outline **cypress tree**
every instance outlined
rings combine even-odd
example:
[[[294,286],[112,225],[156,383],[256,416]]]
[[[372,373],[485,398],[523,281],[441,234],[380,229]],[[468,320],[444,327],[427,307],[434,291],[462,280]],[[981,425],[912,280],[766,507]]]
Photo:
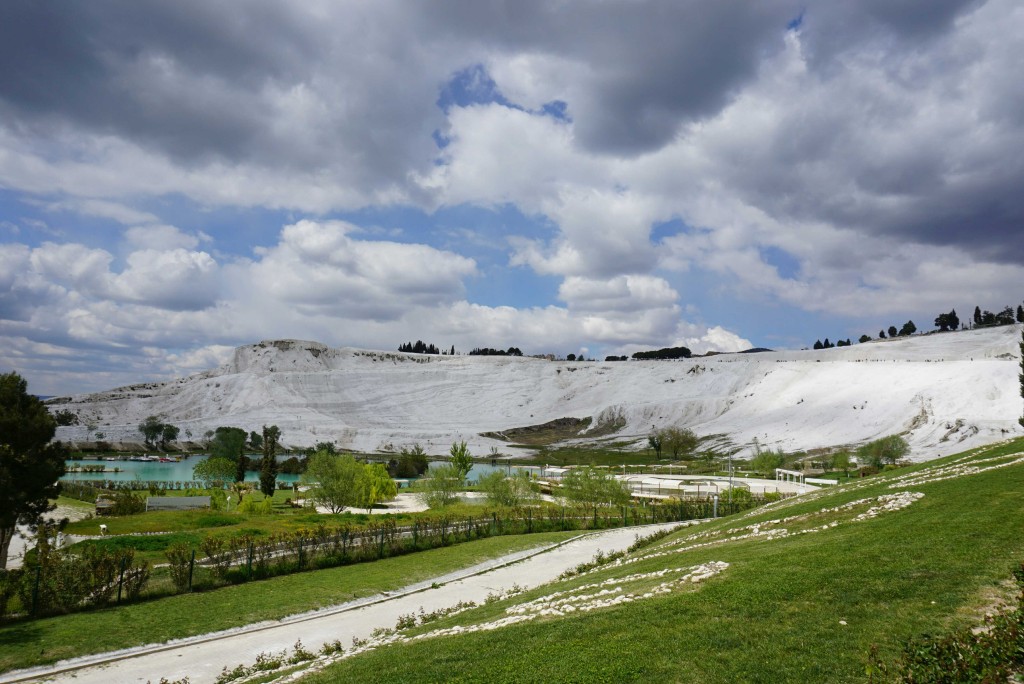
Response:
[[[1021,355],[1020,366],[1021,371],[1019,375],[1019,379],[1021,387],[1021,395],[1024,399],[1024,327],[1022,327],[1021,337],[1021,341],[1019,346]],[[1019,422],[1023,428],[1024,426],[1024,414],[1019,418]]]
[[[276,426],[263,426],[263,453],[260,465],[260,490],[267,498],[272,497],[276,487],[276,479],[278,472],[278,466],[276,460],[276,451],[280,435],[280,429]]]

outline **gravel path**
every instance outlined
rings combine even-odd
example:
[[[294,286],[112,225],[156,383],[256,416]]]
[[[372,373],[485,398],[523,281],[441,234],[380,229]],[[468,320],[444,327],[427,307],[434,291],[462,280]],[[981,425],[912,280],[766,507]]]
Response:
[[[31,531],[26,526],[19,526],[15,535],[10,544],[8,555],[7,569],[13,569],[21,567],[25,551],[35,546],[35,540]],[[46,513],[44,517],[49,520],[59,520],[64,517],[72,521],[80,520],[86,517],[90,511],[84,508],[60,505],[54,510]]]
[[[568,542],[513,554],[397,591],[274,622],[261,623],[236,630],[206,635],[170,644],[142,647],[66,661],[50,667],[0,674],[0,683],[27,681],[47,681],[103,684],[156,681],[163,677],[173,680],[188,676],[191,684],[212,683],[225,666],[232,667],[240,663],[252,664],[260,652],[272,652],[290,649],[299,638],[307,650],[316,652],[323,643],[339,640],[348,648],[353,637],[366,638],[378,627],[393,628],[399,616],[423,609],[428,612],[464,601],[482,603],[489,593],[497,593],[516,585],[529,589],[554,580],[565,570],[592,559],[598,550],[609,552],[625,549],[639,536],[677,523],[611,530],[583,535]]]

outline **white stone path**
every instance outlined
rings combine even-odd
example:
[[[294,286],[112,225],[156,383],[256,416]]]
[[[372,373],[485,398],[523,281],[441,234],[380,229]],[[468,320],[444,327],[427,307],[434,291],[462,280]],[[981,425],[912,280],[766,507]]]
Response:
[[[598,550],[609,552],[624,550],[639,536],[679,524],[672,523],[612,530],[582,535],[566,543],[520,552],[393,592],[274,622],[266,622],[235,630],[196,637],[175,643],[142,647],[64,661],[53,666],[0,674],[0,684],[27,681],[74,682],[78,684],[101,684],[158,682],[162,676],[172,681],[187,676],[191,684],[212,684],[225,666],[251,665],[260,652],[278,652],[293,645],[300,638],[306,650],[317,651],[322,644],[339,640],[348,649],[354,637],[367,639],[375,628],[394,628],[399,616],[415,612],[421,607],[427,612],[452,606],[460,601],[483,602],[490,593],[499,593],[516,585],[528,589],[553,581],[565,570],[592,559]],[[253,585],[254,596],[259,585]]]

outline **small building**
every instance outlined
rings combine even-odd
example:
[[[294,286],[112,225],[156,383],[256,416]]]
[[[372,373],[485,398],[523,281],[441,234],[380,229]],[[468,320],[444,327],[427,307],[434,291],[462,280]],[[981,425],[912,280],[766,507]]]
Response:
[[[211,505],[211,496],[201,496],[165,497],[152,496],[147,498],[146,505],[146,511],[171,510],[184,510],[209,509]]]

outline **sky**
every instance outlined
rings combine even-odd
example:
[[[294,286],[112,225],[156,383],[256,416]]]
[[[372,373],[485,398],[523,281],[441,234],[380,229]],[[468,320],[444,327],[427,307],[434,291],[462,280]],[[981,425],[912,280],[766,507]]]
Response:
[[[527,354],[603,356],[682,344],[697,352],[810,347],[816,339],[854,339],[911,320],[926,331],[940,312],[1017,307],[1024,295],[1024,6],[1017,0],[758,0],[684,0],[369,2],[91,1],[9,0],[0,5],[0,371],[17,370],[36,394],[63,395],[188,375],[226,362],[235,346],[284,337],[388,351],[417,338],[442,348],[517,347]]]

